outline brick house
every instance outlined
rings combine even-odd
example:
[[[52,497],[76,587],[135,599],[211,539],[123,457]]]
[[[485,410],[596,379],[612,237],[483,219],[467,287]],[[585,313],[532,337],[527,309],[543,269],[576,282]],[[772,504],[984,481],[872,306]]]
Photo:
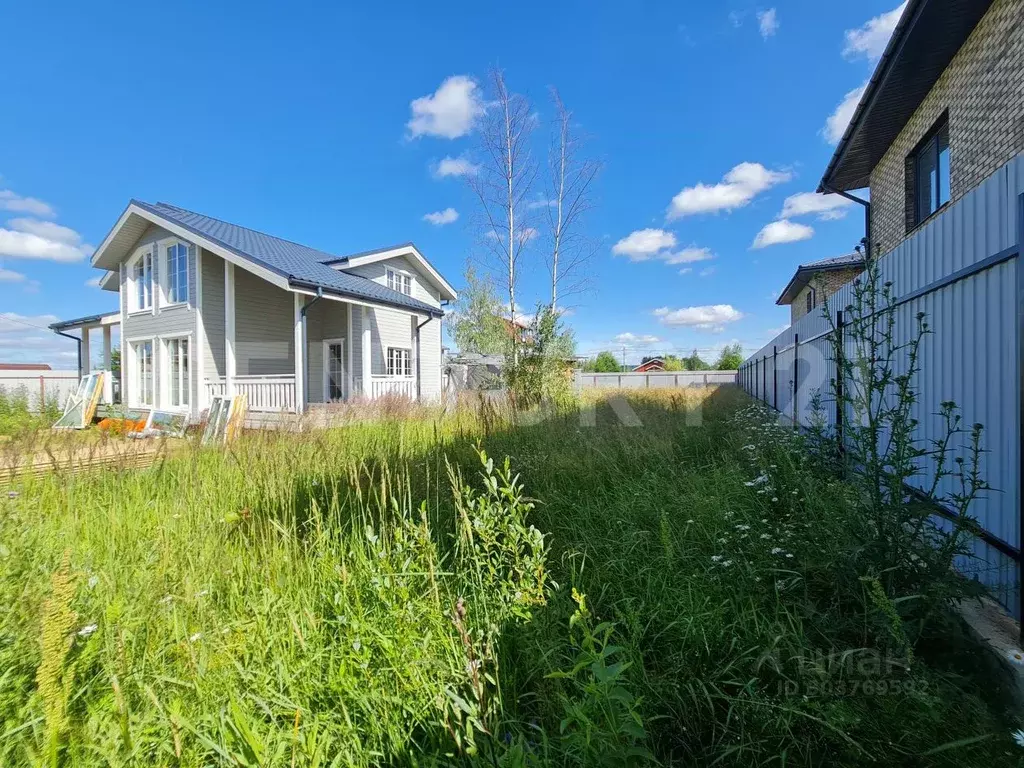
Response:
[[[963,424],[983,424],[984,478],[997,491],[974,500],[970,513],[977,526],[957,567],[989,588],[992,595],[1018,619],[1024,617],[1024,582],[1021,551],[1024,547],[1024,421],[1024,261],[1024,4],[1024,0],[908,0],[904,11],[819,184],[818,192],[840,194],[864,207],[867,254],[877,262],[880,279],[888,284],[894,306],[893,343],[906,345],[914,338],[916,317],[926,316],[929,333],[921,340],[911,413],[917,445],[930,446],[947,437],[937,403],[956,402]],[[798,425],[818,424],[814,393],[828,392],[839,366],[828,354],[839,318],[806,312],[806,294],[803,306],[792,311],[794,323],[744,361],[737,376],[741,387]],[[945,530],[957,520],[957,509],[939,504],[932,521]],[[826,424],[840,430],[847,422],[843,408],[825,409]],[[850,284],[836,290],[835,310],[854,303]],[[938,494],[956,494],[956,479],[939,477]],[[932,466],[911,484],[927,492]],[[799,302],[801,289],[794,288],[791,304]],[[965,439],[956,450],[968,451]]]
[[[852,280],[863,271],[864,259],[862,253],[856,252],[848,255],[826,259],[799,266],[787,285],[783,290],[776,302],[780,306],[791,306],[791,323],[795,323],[802,317],[820,306],[841,287]]]
[[[873,256],[889,253],[945,207],[959,199],[1024,150],[1024,0],[911,0],[823,177],[819,192],[847,193],[856,189],[870,188],[869,242]]]

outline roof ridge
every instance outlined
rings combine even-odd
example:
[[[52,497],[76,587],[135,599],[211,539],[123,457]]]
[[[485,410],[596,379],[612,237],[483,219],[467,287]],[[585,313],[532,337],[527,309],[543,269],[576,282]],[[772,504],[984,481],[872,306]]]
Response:
[[[252,232],[257,234],[319,253],[327,256],[331,259],[337,259],[338,257],[320,249],[302,243],[277,236],[261,230],[232,222],[216,217],[169,203],[159,201],[153,206],[164,206],[170,208],[189,214],[203,217],[223,224]]]

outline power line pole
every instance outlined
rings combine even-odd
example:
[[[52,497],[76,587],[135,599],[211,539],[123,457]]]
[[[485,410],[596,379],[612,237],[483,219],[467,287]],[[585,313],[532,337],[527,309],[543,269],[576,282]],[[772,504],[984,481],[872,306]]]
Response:
[[[622,368],[625,372],[626,368],[626,348],[624,345],[622,348]]]

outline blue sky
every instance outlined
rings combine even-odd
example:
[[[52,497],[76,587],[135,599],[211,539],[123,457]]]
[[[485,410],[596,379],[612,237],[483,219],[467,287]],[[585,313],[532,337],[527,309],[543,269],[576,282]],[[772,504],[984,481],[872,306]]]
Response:
[[[503,67],[509,87],[530,99],[539,118],[534,157],[543,161],[552,111],[547,88],[555,86],[589,140],[589,153],[604,164],[585,232],[598,244],[588,293],[576,298],[570,319],[582,352],[629,346],[631,355],[698,348],[709,354],[735,339],[755,349],[788,322],[788,310],[773,304],[797,264],[849,252],[863,234],[863,215],[853,207],[814,212],[822,200],[796,196],[813,191],[899,13],[894,0],[865,0],[859,3],[777,0],[774,5],[730,0],[712,3],[446,3],[442,4],[176,3],[174,7],[140,4],[6,3],[0,13],[5,39],[0,56],[0,360],[70,361],[74,346],[29,326],[115,308],[115,296],[85,284],[98,274],[87,265],[90,248],[102,239],[131,197],[175,204],[340,254],[411,240],[458,287],[468,256],[480,250],[478,233],[471,225],[475,199],[459,176],[438,177],[437,164],[446,157],[473,160],[474,124],[489,67]],[[520,304],[528,308],[548,295],[540,237],[524,259]],[[450,223],[432,223],[423,217],[452,208],[459,217]]]

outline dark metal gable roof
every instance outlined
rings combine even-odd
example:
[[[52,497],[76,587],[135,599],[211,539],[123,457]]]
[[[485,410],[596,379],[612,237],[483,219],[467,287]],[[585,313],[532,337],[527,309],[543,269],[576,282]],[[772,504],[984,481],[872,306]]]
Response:
[[[817,191],[837,190],[846,191],[867,187],[872,172],[992,4],[993,0],[910,0],[902,16],[843,137],[839,143]]]
[[[864,266],[864,257],[858,252],[845,255],[824,259],[804,265],[800,265],[789,282],[776,301],[777,305],[790,305],[799,293],[810,281],[813,275],[825,272],[859,269]]]
[[[235,254],[284,277],[294,286],[315,289],[320,288],[325,292],[440,316],[444,313],[438,308],[363,277],[334,269],[323,262],[337,259],[330,254],[260,232],[164,203],[151,204],[132,199],[133,204],[160,217],[170,220],[187,230],[211,240]]]

